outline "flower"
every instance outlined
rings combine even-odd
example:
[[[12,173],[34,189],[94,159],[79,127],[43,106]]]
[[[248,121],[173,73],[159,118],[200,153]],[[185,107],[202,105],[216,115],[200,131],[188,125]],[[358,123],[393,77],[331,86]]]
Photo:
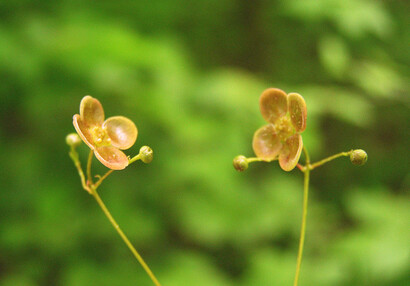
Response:
[[[128,166],[128,157],[121,151],[130,148],[135,142],[137,138],[138,132],[137,128],[131,120],[122,116],[113,116],[104,121],[104,111],[100,102],[96,99],[90,96],[86,96],[81,100],[80,107],[80,114],[73,115],[73,125],[83,141],[93,150],[95,155],[99,161],[107,167],[114,170],[121,170]]]
[[[302,96],[296,93],[291,93],[287,95],[284,91],[274,88],[269,88],[263,92],[260,98],[260,108],[263,118],[269,123],[260,128],[254,133],[253,142],[253,149],[257,157],[267,161],[271,161],[278,158],[280,166],[284,171],[291,171],[297,165],[302,151],[303,143],[301,133],[305,130],[307,114],[306,104]]]

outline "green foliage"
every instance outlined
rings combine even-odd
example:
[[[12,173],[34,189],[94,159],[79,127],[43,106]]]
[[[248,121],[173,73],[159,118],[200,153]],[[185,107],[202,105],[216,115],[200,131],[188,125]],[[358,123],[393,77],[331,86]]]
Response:
[[[52,1],[8,1],[0,3],[0,137],[1,170],[0,175],[0,285],[151,285],[150,280],[135,262],[90,196],[83,190],[65,144],[65,136],[74,131],[72,120],[84,95],[89,94],[99,99],[109,114],[126,116],[136,123],[139,133],[136,145],[126,153],[135,156],[142,145],[150,145],[156,154],[150,165],[137,162],[122,172],[114,172],[100,188],[100,193],[113,215],[160,280],[165,285],[290,285],[294,274],[302,204],[302,176],[297,170],[283,174],[277,164],[253,163],[245,173],[237,173],[232,166],[233,157],[241,153],[252,156],[252,133],[264,123],[257,106],[260,93],[269,86],[304,95],[308,110],[307,128],[303,135],[304,143],[310,151],[313,161],[344,150],[362,148],[369,153],[369,161],[362,169],[352,166],[348,158],[340,159],[312,173],[305,253],[299,285],[368,285],[377,286],[406,285],[409,257],[409,181],[408,170],[410,138],[406,124],[409,120],[408,53],[409,32],[406,26],[406,3],[398,1],[343,0],[321,1],[195,1],[157,1],[74,2]],[[85,163],[88,151],[84,144],[79,147],[80,156]],[[94,167],[101,175],[106,169],[95,159]]]

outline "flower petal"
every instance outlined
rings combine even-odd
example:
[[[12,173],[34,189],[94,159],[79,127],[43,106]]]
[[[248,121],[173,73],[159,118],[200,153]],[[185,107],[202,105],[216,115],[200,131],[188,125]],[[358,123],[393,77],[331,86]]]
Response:
[[[280,151],[282,147],[282,143],[281,143],[279,138],[275,132],[272,124],[268,124],[260,128],[254,133],[253,142],[253,149],[257,157],[261,158],[265,160],[272,160],[276,158]]]
[[[82,120],[84,124],[91,126],[99,125],[100,127],[104,120],[104,111],[102,106],[100,102],[96,99],[90,96],[86,96],[81,100],[80,107],[80,112],[81,120]]]
[[[92,149],[94,149],[93,142],[93,138],[90,132],[89,131],[89,127],[83,123],[83,122],[78,114],[75,114],[73,117],[73,124],[76,130],[76,131],[83,141]]]
[[[137,138],[138,132],[137,128],[133,122],[129,119],[125,117],[121,116],[115,116],[107,119],[103,124],[103,128],[106,129],[108,135],[111,140],[111,145],[120,149],[127,149],[131,147],[135,142]]]
[[[299,160],[301,153],[303,145],[302,136],[299,134],[295,134],[287,139],[284,147],[281,152],[279,156],[279,163],[281,168],[286,171],[290,171],[295,168]]]
[[[128,165],[128,158],[123,152],[116,148],[111,146],[104,146],[102,147],[97,147],[94,151],[94,153],[98,160],[107,167],[114,170],[121,170],[127,167]]]
[[[267,122],[274,123],[280,117],[286,115],[287,111],[287,96],[285,92],[279,89],[273,88],[269,88],[264,91],[261,96],[259,101],[261,113],[263,117]]]
[[[290,93],[288,96],[288,108],[290,115],[292,124],[297,132],[302,132],[304,131],[306,127],[307,111],[306,104],[304,99],[300,94],[296,93]]]

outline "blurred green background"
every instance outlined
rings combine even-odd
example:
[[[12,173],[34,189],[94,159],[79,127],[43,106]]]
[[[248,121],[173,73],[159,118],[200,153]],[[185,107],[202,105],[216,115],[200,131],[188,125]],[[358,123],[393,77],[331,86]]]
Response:
[[[239,154],[252,156],[251,142],[254,131],[265,123],[259,112],[258,99],[264,88],[275,87],[304,95],[308,108],[308,126],[302,137],[314,161],[335,153],[361,147],[370,155],[365,167],[354,167],[346,157],[313,171],[304,261],[299,286],[356,285],[409,285],[410,237],[409,113],[410,35],[408,1],[334,0],[306,0],[248,1],[244,0],[150,1],[41,1],[0,1],[0,149],[1,163],[0,184],[0,285],[152,285],[150,280],[133,258],[92,198],[81,187],[77,172],[68,156],[65,135],[74,131],[71,118],[78,110],[81,97],[89,94],[101,100],[107,116],[123,115],[132,119],[139,128],[137,144],[125,153],[134,156],[142,145],[151,145],[156,155],[150,166],[140,162],[110,176],[100,188],[100,194],[113,214],[164,286],[293,285],[301,217],[303,176],[299,171],[283,172],[276,163],[254,163],[242,174],[232,168],[232,158]],[[95,159],[94,170],[99,175],[107,170]],[[84,165],[88,152],[84,143],[79,149]]]

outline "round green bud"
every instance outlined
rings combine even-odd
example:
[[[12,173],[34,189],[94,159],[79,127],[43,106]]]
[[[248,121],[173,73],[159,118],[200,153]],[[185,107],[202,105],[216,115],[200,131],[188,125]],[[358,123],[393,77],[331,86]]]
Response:
[[[141,147],[139,152],[141,161],[147,164],[151,162],[153,159],[153,150],[148,146],[144,146],[142,147]]]
[[[66,143],[70,146],[74,148],[78,147],[81,143],[82,141],[78,134],[76,133],[71,133],[66,136]]]
[[[355,149],[350,155],[350,159],[353,164],[358,166],[363,165],[367,162],[368,155],[367,154],[364,150],[360,149]]]
[[[242,155],[239,155],[235,157],[233,161],[233,165],[236,170],[240,172],[247,170],[248,166],[248,162],[246,157]]]

